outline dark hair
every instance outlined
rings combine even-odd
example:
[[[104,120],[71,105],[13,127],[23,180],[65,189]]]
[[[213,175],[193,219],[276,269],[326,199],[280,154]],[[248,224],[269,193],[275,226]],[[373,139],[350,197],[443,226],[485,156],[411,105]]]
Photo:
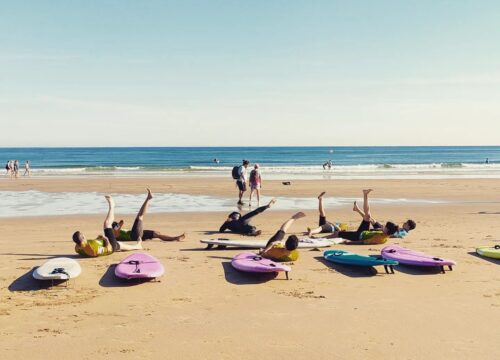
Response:
[[[409,230],[412,230],[416,228],[416,222],[410,219],[409,219],[405,222],[408,224],[409,228]]]
[[[83,241],[83,236],[80,231],[76,231],[73,235],[72,238],[74,242],[78,245],[81,245],[82,239]]]
[[[114,229],[119,226],[118,222],[114,221],[112,224],[112,228]]]
[[[393,235],[395,233],[399,231],[399,227],[395,224],[392,222],[387,222],[385,226],[387,230],[387,234],[389,235]]]
[[[247,160],[243,160],[243,165],[248,165],[250,162]]]
[[[240,218],[241,216],[242,215],[238,212],[233,212],[231,213],[230,213],[228,217],[234,220],[236,220]]]
[[[290,251],[297,249],[299,242],[299,240],[297,236],[295,235],[290,235],[286,241],[285,244],[286,249]]]

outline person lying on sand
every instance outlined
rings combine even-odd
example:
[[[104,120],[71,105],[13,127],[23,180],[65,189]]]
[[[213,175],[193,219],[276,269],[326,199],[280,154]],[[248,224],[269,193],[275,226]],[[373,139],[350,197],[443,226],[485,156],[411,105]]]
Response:
[[[346,226],[341,226],[345,224],[332,223],[326,220],[326,212],[323,203],[323,197],[327,192],[323,192],[318,196],[319,204],[319,226],[316,228],[307,228],[307,232],[309,237],[316,234],[325,233],[331,233],[342,230],[346,229]]]
[[[299,240],[296,235],[290,235],[287,239],[284,244],[282,242],[288,230],[295,220],[297,220],[306,216],[303,212],[298,212],[285,222],[272,238],[268,242],[265,248],[260,250],[259,253],[262,257],[277,261],[294,261],[298,259],[298,254],[297,249],[299,242]]]
[[[250,224],[251,219],[255,216],[259,214],[272,207],[276,201],[275,199],[272,199],[268,205],[260,207],[250,212],[243,216],[238,212],[232,212],[220,228],[219,232],[223,232],[227,229],[231,232],[239,234],[247,235],[252,236],[257,236],[261,234],[261,231],[254,226]]]
[[[75,251],[82,256],[91,257],[105,256],[117,251],[123,251],[138,250],[142,249],[142,238],[138,237],[136,244],[132,245],[122,243],[117,241],[112,228],[112,224],[114,220],[114,209],[115,205],[111,196],[107,195],[105,197],[108,203],[108,212],[103,226],[104,228],[104,236],[100,235],[95,239],[91,239],[87,240],[81,231],[77,231],[73,234],[72,238],[75,243]],[[148,201],[151,199],[149,192],[148,197],[139,212],[138,217],[142,217],[146,209]]]
[[[339,237],[344,239],[343,244],[360,245],[384,244],[387,240],[388,237],[398,232],[399,230],[398,226],[392,222],[388,222],[380,229],[370,230],[371,221],[371,214],[368,200],[368,196],[372,189],[363,190],[364,201],[363,204],[363,219],[360,225],[356,231],[336,231],[331,235],[326,238],[334,238]]]
[[[412,230],[416,228],[416,224],[414,220],[409,219],[398,229],[400,230],[392,235],[391,234],[391,238],[403,238]],[[383,225],[379,222],[376,220],[372,218],[370,218],[370,222],[374,230],[379,230],[383,229]],[[358,206],[356,201],[354,202],[353,211],[354,211],[360,214],[363,219],[366,215],[362,212]]]
[[[185,239],[185,233],[178,236],[174,236],[164,235],[157,231],[153,230],[142,230],[143,226],[143,219],[145,212],[141,217],[137,216],[135,220],[133,225],[132,230],[127,230],[123,228],[124,224],[123,219],[118,222],[113,222],[112,226],[115,236],[118,241],[137,241],[141,231],[142,232],[141,240],[159,239],[163,241],[179,241]],[[152,195],[148,188],[148,197],[146,201],[149,201],[152,197]]]

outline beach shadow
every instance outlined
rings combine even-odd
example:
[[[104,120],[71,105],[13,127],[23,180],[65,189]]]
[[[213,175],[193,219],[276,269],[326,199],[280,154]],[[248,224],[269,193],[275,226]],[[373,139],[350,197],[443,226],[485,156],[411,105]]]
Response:
[[[33,271],[39,267],[33,267],[33,268],[15,280],[9,285],[8,290],[12,292],[37,291],[42,290],[46,290],[57,286],[63,283],[67,282],[67,280],[61,280],[47,281],[37,280],[33,278]]]
[[[475,252],[468,252],[468,254],[477,258],[488,261],[492,263],[500,265],[500,259],[497,259],[485,257],[480,255]]]
[[[355,278],[364,277],[370,277],[375,276],[379,273],[375,267],[353,266],[338,264],[328,261],[322,257],[315,257],[315,259],[322,263],[326,266],[333,269],[337,272],[343,275]]]
[[[55,258],[64,257],[74,259],[85,259],[85,258],[77,254],[43,254],[23,253],[0,253],[0,257],[1,255],[14,256],[33,256],[29,258],[20,258],[16,260],[47,260]]]
[[[492,215],[496,215],[500,214],[500,212],[494,212],[480,211],[482,212],[477,212],[477,214],[482,215],[487,214]]]
[[[130,279],[130,280],[119,278],[115,275],[115,268],[118,264],[111,264],[108,268],[99,281],[99,285],[106,288],[119,287],[127,287],[134,286],[145,283],[151,283],[160,282],[160,280],[150,279]]]
[[[232,284],[239,285],[248,285],[261,284],[277,278],[278,273],[250,273],[244,272],[237,270],[232,266],[230,261],[223,261],[222,265],[225,275],[226,281]],[[283,280],[286,280],[284,274],[283,276]]]
[[[199,231],[196,233],[199,233],[205,235],[222,235],[223,233],[218,232],[220,231]]]
[[[434,275],[438,274],[445,275],[441,272],[441,268],[438,266],[416,266],[403,264],[399,264],[399,265],[393,267],[396,271],[411,275]],[[445,272],[449,272],[449,270],[447,266],[445,266]]]

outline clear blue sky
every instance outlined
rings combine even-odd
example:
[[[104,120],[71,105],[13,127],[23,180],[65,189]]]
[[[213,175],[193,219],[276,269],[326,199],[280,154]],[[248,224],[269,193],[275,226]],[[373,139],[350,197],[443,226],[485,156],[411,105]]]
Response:
[[[0,146],[191,146],[214,145],[499,145],[500,139],[500,2],[496,1],[226,1],[34,1],[0,1],[0,120],[3,130]]]

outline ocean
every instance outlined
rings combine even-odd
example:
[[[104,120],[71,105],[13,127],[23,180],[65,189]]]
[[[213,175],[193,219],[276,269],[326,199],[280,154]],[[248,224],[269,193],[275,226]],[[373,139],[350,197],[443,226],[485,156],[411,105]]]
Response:
[[[368,178],[380,179],[443,178],[500,178],[500,146],[474,146],[468,147],[444,146],[442,147],[199,147],[83,148],[0,148],[0,160],[18,159],[23,170],[25,160],[30,160],[33,176],[170,176],[215,176],[230,177],[232,167],[241,164],[242,159],[249,159],[252,164],[259,163],[264,177],[270,179],[345,179]],[[328,160],[333,161],[333,168],[325,171],[322,166]],[[213,159],[218,159],[220,163],[215,163]]]

